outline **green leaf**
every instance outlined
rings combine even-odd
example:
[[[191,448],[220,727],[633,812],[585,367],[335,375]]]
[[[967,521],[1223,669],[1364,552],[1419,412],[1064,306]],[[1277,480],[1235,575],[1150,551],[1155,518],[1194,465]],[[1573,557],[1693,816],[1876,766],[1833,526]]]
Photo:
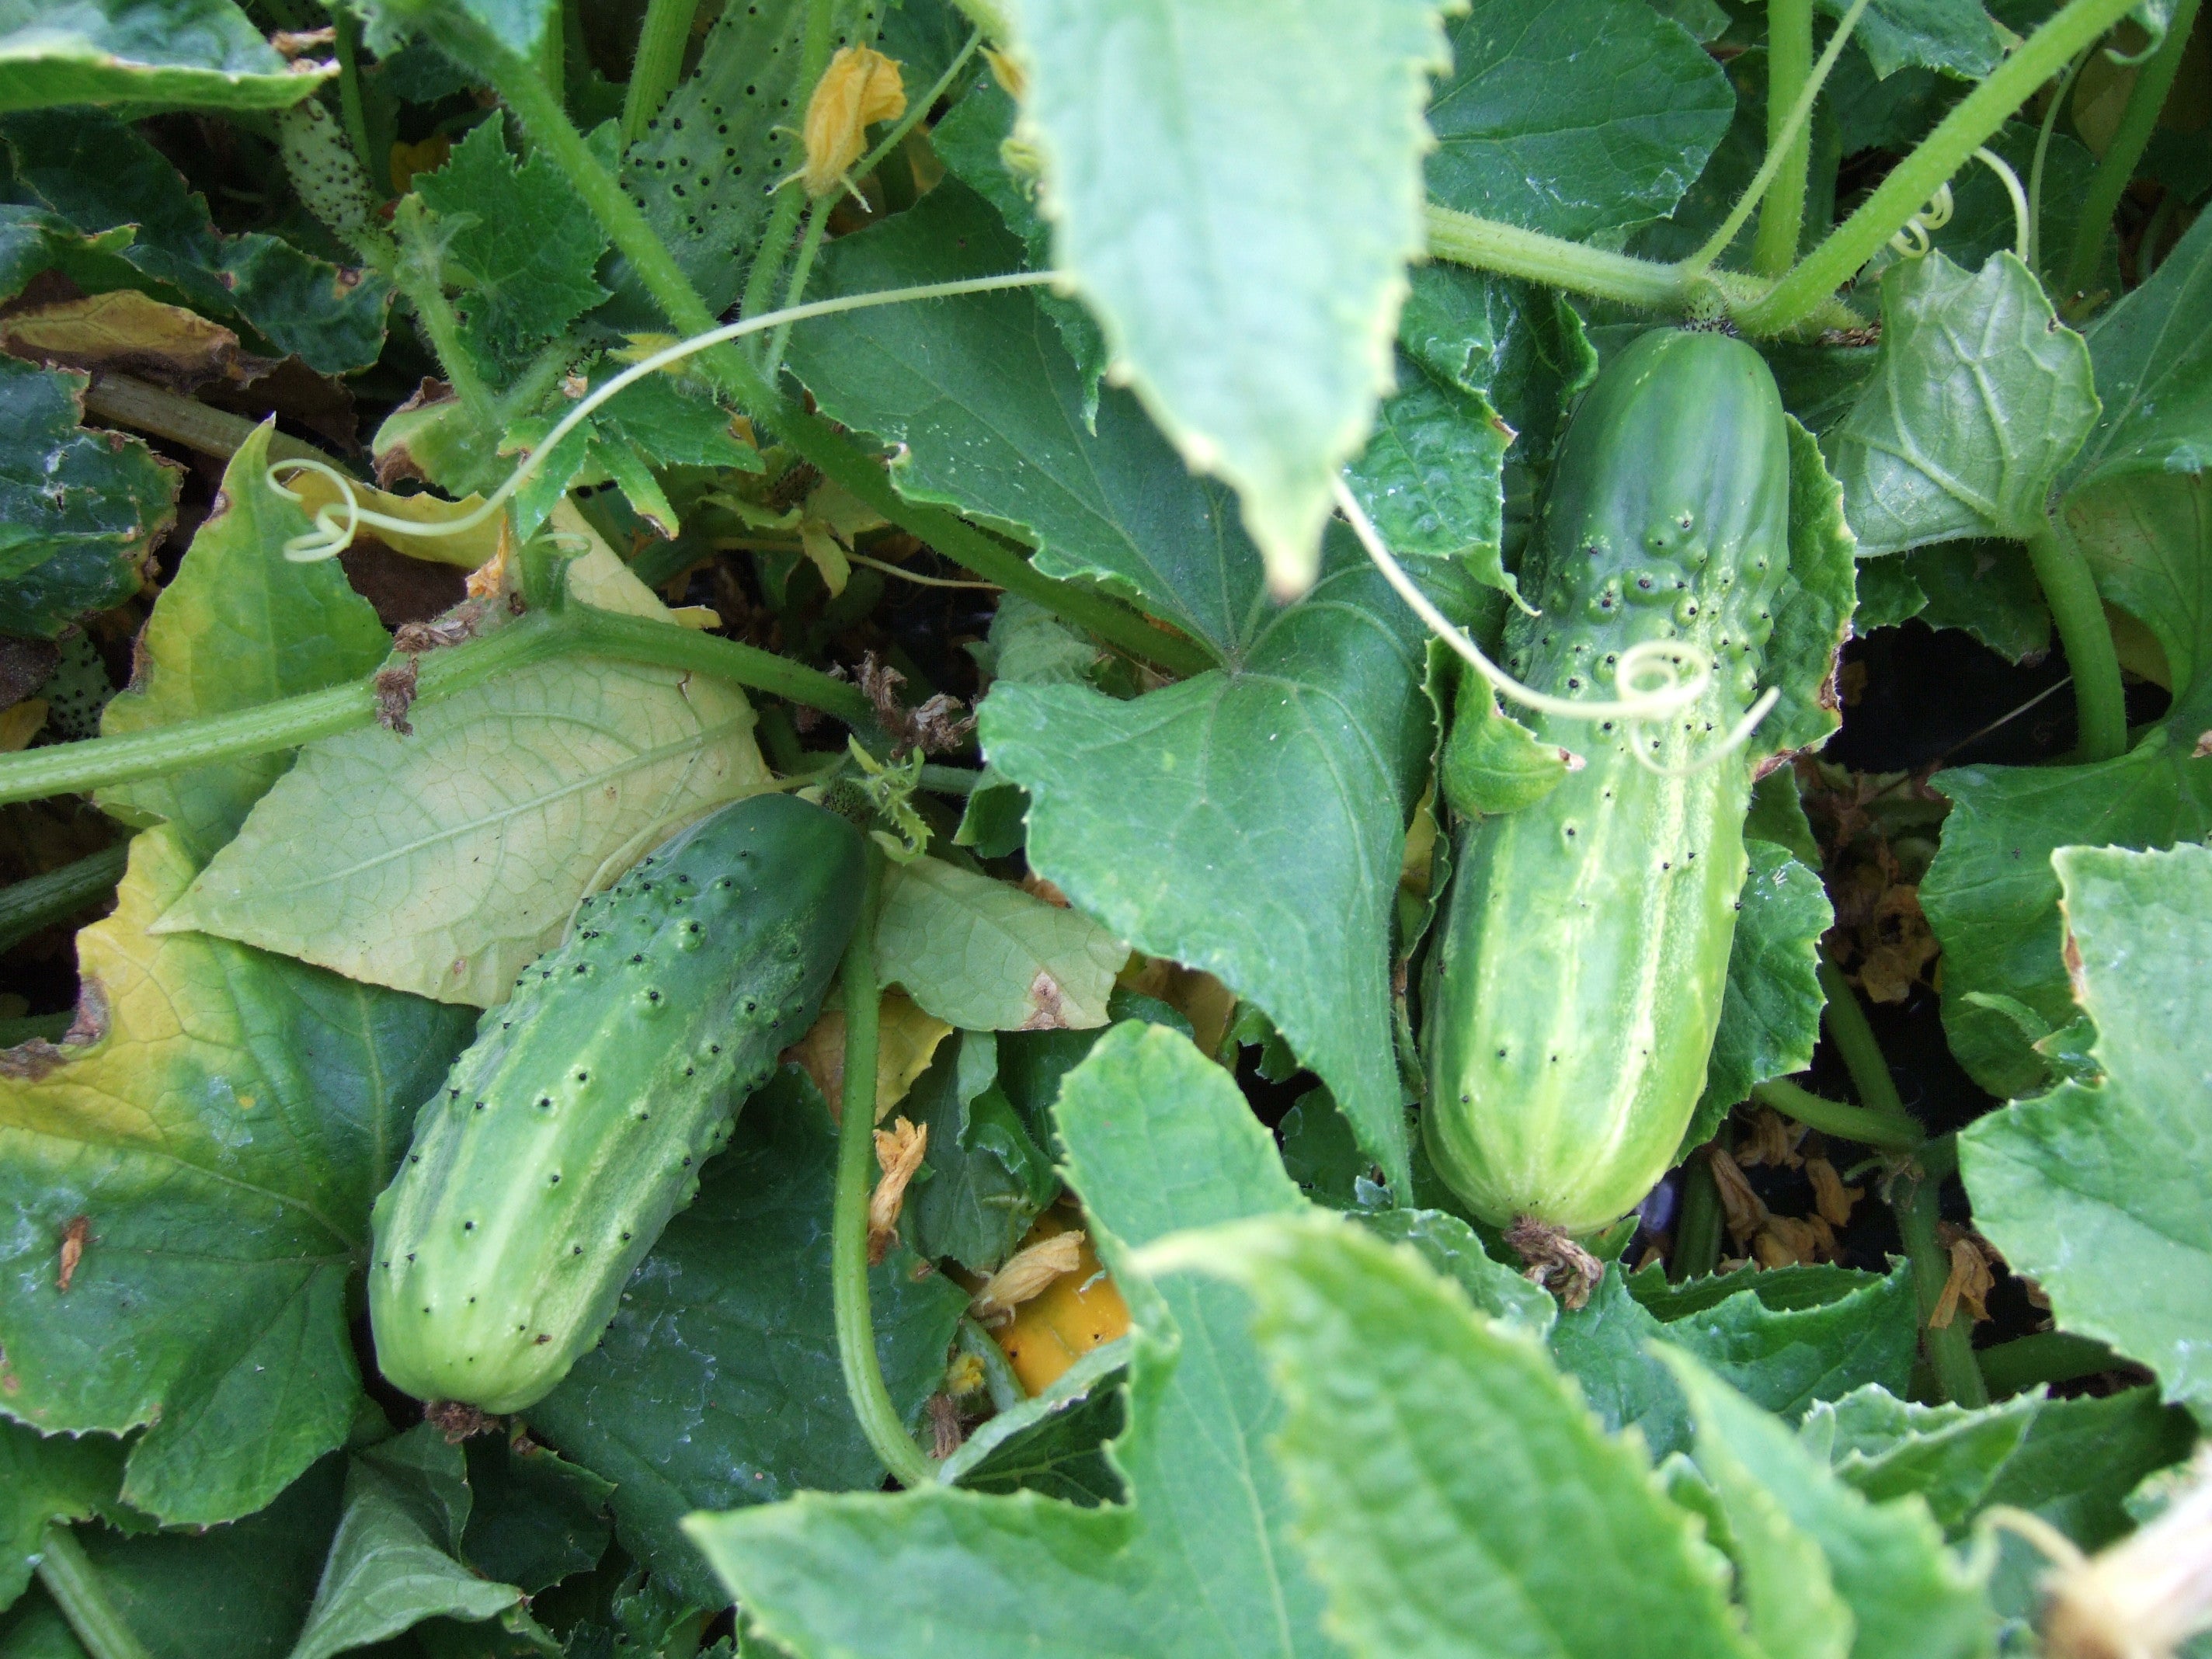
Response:
[[[1887,1277],[1803,1267],[1742,1273],[1702,1283],[1704,1294],[1657,1304],[1659,1317],[1632,1296],[1616,1265],[1582,1310],[1561,1315],[1550,1341],[1559,1364],[1579,1378],[1590,1407],[1610,1429],[1638,1425],[1656,1456],[1687,1448],[1690,1425],[1680,1392],[1648,1344],[1656,1338],[1690,1352],[1761,1407],[1794,1419],[1818,1401],[1836,1399],[1870,1382],[1904,1393],[1918,1348],[1910,1267],[1901,1263]]]
[[[2184,845],[2162,853],[2072,846],[2051,857],[2063,889],[2069,963],[2076,999],[2098,1028],[2094,1052],[2106,1075],[2100,1085],[2066,1082],[2040,1099],[2016,1103],[1961,1132],[1961,1165],[1979,1224],[2016,1269],[2044,1286],[2059,1324],[2144,1362],[2158,1375],[2166,1394],[2212,1422],[2212,1365],[2203,1335],[2212,1322],[2212,1221],[2201,1201],[2200,1164],[2212,1137],[2212,1103],[2203,1082],[2212,1064],[2212,988],[2194,968],[2212,912],[2212,848]]]
[[[365,368],[380,357],[392,289],[380,276],[342,270],[265,233],[228,236],[216,232],[206,204],[147,140],[112,116],[94,110],[25,112],[0,119],[0,131],[12,158],[17,191],[88,235],[135,228],[135,239],[117,247],[117,257],[155,298],[179,303],[212,319],[241,325],[282,355],[295,353],[319,374],[342,374]]]
[[[1626,1659],[1636,1655],[1750,1655],[1689,1518],[1657,1492],[1640,1449],[1604,1436],[1534,1341],[1474,1316],[1462,1296],[1412,1257],[1342,1222],[1311,1214],[1246,1223],[1169,1240],[1146,1257],[1159,1270],[1194,1268],[1234,1279],[1257,1304],[1252,1331],[1285,1407],[1276,1449],[1291,1481],[1310,1566],[1328,1589],[1331,1628],[1359,1656],[1501,1656],[1529,1653]]]
[[[71,371],[43,369],[9,357],[0,357],[0,632],[52,640],[81,615],[116,605],[137,592],[154,546],[173,524],[181,471],[155,457],[142,441],[79,427],[86,376]]]
[[[608,295],[592,276],[608,239],[558,167],[541,150],[520,163],[508,155],[501,121],[477,124],[439,170],[416,175],[412,189],[438,217],[439,279],[452,291],[464,346],[495,384],[502,384],[527,363],[532,352]]]
[[[1358,1217],[1369,1231],[1388,1242],[1410,1246],[1433,1272],[1455,1284],[1476,1312],[1495,1321],[1501,1329],[1517,1331],[1539,1342],[1547,1339],[1555,1322],[1559,1307],[1550,1293],[1491,1255],[1472,1226],[1461,1218],[1435,1210],[1401,1208],[1363,1212]]]
[[[12,1604],[28,1585],[49,1523],[86,1520],[113,1507],[123,1473],[124,1447],[119,1441],[100,1436],[42,1435],[19,1424],[0,1419],[0,1609]]]
[[[869,1655],[921,1659],[1006,1653],[1320,1655],[1338,1651],[1319,1632],[1322,1598],[1289,1536],[1289,1501],[1266,1446],[1282,1409],[1244,1335],[1249,1312],[1242,1293],[1225,1285],[1177,1278],[1154,1289],[1132,1262],[1132,1252],[1172,1231],[1302,1207],[1268,1139],[1224,1073],[1172,1031],[1129,1022],[1110,1029],[1062,1088],[1057,1123],[1099,1245],[1136,1318],[1128,1429],[1110,1451],[1129,1491],[1130,1506],[1076,1507],[1026,1493],[999,1497],[937,1486],[890,1497],[805,1495],[788,1504],[695,1520],[691,1531],[766,1635],[801,1659]]]
[[[1396,1191],[1408,1182],[1403,1098],[1391,1041],[1389,981],[1391,919],[1407,821],[1431,741],[1419,684],[1419,626],[1357,553],[1344,548],[1308,599],[1271,617],[1234,672],[1215,671],[1124,703],[1081,687],[998,685],[981,705],[981,738],[993,766],[1030,792],[1030,863],[1136,949],[1209,971],[1264,1010],[1301,1059],[1322,1077]]]
[[[369,44],[381,56],[397,50],[419,22],[428,22],[434,36],[459,21],[487,33],[509,52],[528,60],[536,53],[546,26],[560,27],[558,9],[552,0],[439,0],[439,3],[425,4],[423,0],[363,0],[362,9],[370,24]],[[455,54],[465,58],[465,45],[455,45]]]
[[[1918,613],[1930,628],[1961,629],[2014,664],[2049,651],[2051,620],[2025,550],[2014,544],[1975,538],[1918,549],[1890,563],[1875,561],[1869,569],[1901,566],[1925,596],[1925,608]]]
[[[194,868],[175,830],[163,826],[137,836],[115,915],[78,936],[84,991],[74,1042],[21,1050],[0,1088],[0,1199],[19,1219],[0,1251],[0,1411],[45,1431],[120,1432],[149,1425],[131,1445],[123,1497],[171,1524],[216,1522],[258,1509],[347,1432],[361,1389],[348,1330],[347,1284],[368,1248],[369,1206],[404,1146],[410,1119],[467,1035],[467,1015],[193,933],[149,937],[148,926],[186,884]],[[82,1217],[87,1240],[66,1291],[55,1282],[64,1235]]]
[[[1960,79],[1972,80],[1984,76],[2002,60],[2003,45],[2000,29],[1976,0],[1877,0],[1862,15],[1854,37],[1880,77],[1886,78],[1907,65],[1938,70]],[[1848,11],[1848,0],[1820,0],[1820,10],[1838,20]]]
[[[1455,714],[1438,763],[1437,787],[1444,801],[1461,817],[1472,817],[1518,811],[1541,799],[1584,762],[1572,751],[1539,741],[1532,731],[1503,710],[1487,681],[1470,671],[1460,671]]]
[[[527,1413],[532,1433],[615,1486],[612,1504],[623,1545],[699,1606],[719,1606],[726,1598],[678,1524],[690,1511],[775,1503],[801,1490],[875,1489],[884,1473],[850,1410],[838,1358],[828,1264],[836,1131],[817,1091],[796,1067],[787,1067],[744,1106],[727,1149],[703,1169],[699,1198],[673,1219],[633,1279],[603,1344],[583,1355],[559,1389]],[[941,1274],[915,1277],[922,1264],[902,1246],[870,1273],[878,1353],[896,1405],[912,1421],[942,1381],[945,1349],[968,1296]]]
[[[738,295],[777,187],[799,170],[804,160],[798,132],[811,88],[802,83],[804,43],[810,15],[825,11],[831,47],[872,41],[879,7],[872,0],[831,0],[819,9],[806,0],[749,0],[749,4],[725,8],[708,33],[696,69],[672,93],[623,160],[622,181],[713,311],[724,311]],[[927,88],[908,80],[906,90],[911,98]]]
[[[1577,240],[1665,216],[1674,209],[1728,130],[1735,100],[1725,74],[1684,27],[1641,0],[1507,0],[1474,8],[1452,26],[1453,68],[1437,88],[1429,115],[1438,142],[1425,167],[1428,188],[1439,201],[1462,210]]]
[[[159,928],[211,933],[439,1000],[489,1006],[504,1000],[519,970],[562,935],[576,900],[703,811],[762,788],[769,780],[750,734],[754,714],[736,687],[672,670],[574,658],[523,669],[410,713],[411,736],[367,726],[307,745]],[[568,569],[571,594],[608,609],[665,617],[659,601],[599,544]]]
[[[2045,1402],[2032,1394],[1982,1409],[1908,1402],[1872,1384],[1833,1402],[1815,1405],[1799,1427],[1801,1443],[1831,1463],[1838,1477],[1877,1504],[1913,1494],[1923,1499],[1948,1537],[1957,1541],[1983,1508],[1999,1474],[2020,1449]]]
[[[1761,1559],[1770,1573],[1745,1573],[1756,1634],[1766,1607],[1785,1607],[1792,1587],[1770,1572],[1802,1551],[1790,1547],[1800,1538],[1817,1547],[1834,1589],[1856,1629],[1849,1650],[1853,1659],[1963,1659],[1994,1652],[1995,1618],[1972,1574],[1951,1556],[1927,1507],[1916,1497],[1876,1505],[1838,1480],[1787,1428],[1697,1363],[1689,1352],[1662,1345],[1660,1353],[1691,1402],[1697,1420],[1696,1462],[1715,1485],[1739,1547],[1758,1541],[1738,1558],[1741,1566]],[[1763,1583],[1767,1593],[1753,1599],[1753,1586]],[[1795,1645],[1788,1651],[1820,1651]]]
[[[601,1559],[611,1534],[607,1503],[614,1489],[609,1482],[526,1439],[478,1436],[466,1443],[467,1480],[473,1497],[458,1553],[482,1576],[532,1595],[574,1573],[588,1571]]]
[[[908,1207],[915,1247],[927,1260],[951,1258],[972,1271],[988,1273],[1002,1264],[1028,1231],[1040,1208],[1055,1195],[1058,1184],[1048,1158],[996,1080],[998,1044],[988,1032],[967,1031],[942,1044],[899,1109],[903,1115],[928,1130],[924,1176],[909,1190]]]
[[[2212,461],[2212,228],[2200,217],[2148,281],[2112,307],[2089,331],[2087,340],[2102,415],[2065,479],[2069,497],[2087,489],[2146,474],[2202,473]]]
[[[1785,416],[1790,468],[1789,579],[1773,606],[1774,623],[1765,650],[1760,683],[1781,692],[1776,706],[1754,732],[1748,747],[1754,757],[1819,748],[1841,725],[1834,685],[1838,654],[1850,634],[1856,598],[1856,544],[1844,518],[1844,493],[1825,464],[1817,441],[1793,416]]]
[[[1749,864],[1738,908],[1722,1011],[1702,1098],[1681,1144],[1685,1152],[1710,1139],[1723,1117],[1759,1083],[1805,1070],[1811,1065],[1826,998],[1817,979],[1820,938],[1833,923],[1834,914],[1818,873],[1771,842],[1748,839]]]
[[[214,514],[203,522],[176,576],[164,587],[139,641],[132,686],[108,704],[100,729],[108,737],[147,731],[181,720],[245,708],[365,676],[386,658],[390,642],[372,605],[352,591],[337,562],[295,563],[283,557],[283,543],[311,529],[307,512],[270,486],[265,477],[270,422],[257,428],[228,462]],[[291,752],[278,751],[112,787],[99,796],[103,809],[132,821],[168,821],[195,861],[203,863],[234,836],[252,805],[291,764]]]
[[[1844,489],[1846,513],[1865,556],[1976,535],[2024,539],[2043,522],[2046,496],[2056,477],[2094,424],[2098,411],[2088,352],[2080,336],[2060,325],[2037,279],[2010,253],[1997,254],[1972,276],[1937,252],[1895,265],[1881,277],[1883,335],[1875,368],[1850,416],[1829,434],[1826,447]]]
[[[1084,1354],[1040,1395],[994,1414],[939,1467],[943,1481],[979,1492],[1006,1494],[1025,1490],[1071,1504],[1090,1505],[1124,1502],[1127,1493],[1104,1447],[1127,1427],[1127,1376],[1131,1340],[1122,1337]]]
[[[1115,975],[1128,957],[1127,947],[1081,913],[1048,903],[1016,887],[931,857],[887,867],[874,957],[879,981],[900,984],[924,1011],[957,1027],[975,1030],[1083,1029],[1104,1024]]]
[[[1996,994],[2024,1004],[2051,1030],[2067,1025],[2076,1012],[2062,952],[2059,882],[2050,863],[2052,850],[2069,842],[2148,849],[2212,834],[2212,761],[2191,757],[2193,734],[2160,726],[2146,734],[2125,757],[2089,766],[2018,768],[1972,766],[1943,771],[1940,787],[1953,801],[1939,853],[1919,887],[1922,907],[1943,951],[1943,1018],[1953,1053],[1978,1084],[2001,1097],[2031,1094],[2043,1084],[2048,1062],[2030,1046],[2032,1036],[2000,1010],[1974,1000],[1978,994]]]
[[[1294,597],[1316,580],[1334,475],[1365,438],[1389,372],[1388,350],[1409,259],[1422,252],[1420,159],[1428,76],[1449,61],[1430,0],[1304,0],[1290,15],[1271,0],[1147,0],[1102,10],[1080,0],[1025,0],[1018,40],[1028,77],[1022,118],[1045,156],[1055,258],[1103,325],[1112,362],[1192,466],[1233,484],[1277,593]]]
[[[1480,580],[1511,592],[1512,580],[1500,562],[1504,512],[1503,465],[1514,434],[1484,394],[1437,382],[1401,356],[1397,392],[1383,402],[1364,448],[1344,467],[1346,481],[1393,553],[1463,560]]]
[[[283,109],[313,94],[336,66],[303,74],[276,52],[234,0],[105,0],[56,7],[51,0],[0,0],[0,112],[58,105],[133,102],[241,110]]]
[[[426,1422],[403,1436],[356,1456],[348,1470],[342,1515],[312,1607],[289,1659],[319,1659],[393,1637],[434,1616],[483,1620],[520,1603],[523,1593],[514,1585],[484,1582],[454,1558],[471,1503],[463,1453]]]

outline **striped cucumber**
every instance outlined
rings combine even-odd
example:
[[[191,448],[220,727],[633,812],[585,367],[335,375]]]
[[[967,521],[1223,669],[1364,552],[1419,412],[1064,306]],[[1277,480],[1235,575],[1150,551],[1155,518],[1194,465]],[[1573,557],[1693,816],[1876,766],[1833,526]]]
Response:
[[[861,836],[846,819],[787,795],[763,794],[726,806],[662,845],[605,894],[586,901],[571,938],[526,969],[510,1001],[485,1013],[477,1038],[418,1116],[411,1152],[375,1206],[369,1304],[380,1367],[393,1384],[428,1401],[459,1401],[496,1413],[520,1409],[547,1395],[608,1323],[625,1282],[672,1216],[696,1194],[699,1165],[728,1138],[736,1107],[811,1022],[856,921],[865,870]]]
[[[1522,582],[1541,611],[1508,627],[1506,667],[1532,689],[1575,701],[1611,700],[1620,655],[1642,641],[1683,641],[1711,653],[1714,674],[1702,698],[1661,720],[1587,721],[1545,714],[1529,720],[1540,739],[1579,751],[1588,762],[1532,806],[1469,823],[1460,830],[1444,926],[1429,970],[1424,1033],[1431,1097],[1423,1130],[1431,1161],[1481,1218],[1586,1235],[1627,1212],[1668,1169],[1701,1092],[1719,1016],[1746,857],[1742,836],[1752,775],[1741,751],[1701,766],[1753,702],[1788,559],[1790,465],[1784,415],[1772,376],[1751,347],[1717,333],[1663,331],[1643,336],[1607,366],[1577,412],[1559,452],[1542,524]]]

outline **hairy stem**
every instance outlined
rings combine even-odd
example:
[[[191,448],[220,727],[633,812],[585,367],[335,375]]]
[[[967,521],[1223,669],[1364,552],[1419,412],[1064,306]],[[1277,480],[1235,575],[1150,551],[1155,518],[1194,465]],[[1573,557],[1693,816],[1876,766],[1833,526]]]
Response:
[[[1818,965],[1819,978],[1826,1000],[1822,1018],[1828,1036],[1844,1060],[1863,1107],[1869,1115],[1893,1124],[1915,1122],[1904,1107],[1886,1060],[1855,992],[1843,971],[1823,953]]]
[[[1991,1396],[2003,1398],[2040,1385],[2061,1383],[2109,1371],[2124,1362],[2103,1343],[2072,1333],[2052,1331],[2033,1334],[1978,1351],[1975,1358]]]
[[[1752,269],[1761,276],[1779,277],[1796,259],[1802,228],[1812,137],[1810,123],[1801,124],[1793,137],[1786,134],[1790,112],[1812,70],[1814,27],[1812,0],[1769,0],[1768,144],[1771,149],[1788,144],[1773,180],[1762,203],[1752,251]]]
[[[2091,569],[2058,514],[2047,515],[2026,542],[2027,552],[2066,653],[2074,683],[2077,716],[2077,744],[2072,757],[2079,764],[2113,759],[2125,752],[2127,741],[2124,693],[2116,648]]]
[[[92,1659],[151,1659],[149,1651],[114,1607],[98,1573],[69,1527],[55,1523],[45,1533],[36,1575]]]
[[[720,389],[830,479],[879,514],[988,580],[1013,591],[1128,653],[1185,675],[1215,665],[1209,651],[1182,636],[1163,630],[1131,608],[1092,590],[1044,576],[1019,555],[951,512],[908,501],[897,493],[883,465],[831,426],[776,391],[742,351],[726,346],[702,354],[700,361]],[[498,92],[558,165],[681,335],[708,332],[717,323],[659,237],[532,74],[487,35],[467,35],[468,60],[483,65]]]
[[[1680,305],[1687,291],[1677,266],[1589,247],[1577,242],[1472,216],[1431,201],[1425,209],[1429,251],[1434,257],[1622,303],[1651,308],[1666,308]]]
[[[1896,167],[1859,208],[1762,298],[1736,314],[1739,325],[1754,334],[1778,334],[1806,322],[1989,139],[2033,92],[2058,72],[2075,54],[2100,37],[2130,9],[2133,0],[2070,0],[1966,98]]]
[[[867,1212],[872,1182],[879,999],[874,965],[875,911],[881,890],[881,852],[871,843],[867,850],[867,874],[859,919],[844,958],[842,980],[846,1024],[841,1119],[833,1214],[833,1305],[840,1357],[848,1398],[869,1443],[895,1478],[908,1488],[931,1484],[934,1469],[908,1433],[884,1382],[872,1328],[867,1258]]]
[[[1971,1344],[1971,1321],[1960,1312],[1941,1328],[1928,1323],[1948,1279],[1951,1259],[1936,1235],[1941,1182],[1957,1170],[1955,1139],[1948,1135],[1926,1143],[1915,1155],[1921,1174],[1899,1176],[1893,1185],[1893,1205],[1913,1273],[1923,1349],[1938,1388],[1946,1401],[1975,1408],[1989,1404],[1989,1391]]]
[[[1752,1099],[1827,1135],[1866,1146],[1894,1150],[1909,1150],[1921,1145],[1926,1137],[1919,1124],[1911,1118],[1826,1099],[1787,1079],[1776,1079],[1753,1086]]]
[[[2142,158],[2179,69],[2200,0],[2179,0],[2172,11],[2166,37],[2158,52],[2142,65],[2117,129],[2091,179],[2067,265],[2058,284],[2058,294],[2070,300],[2081,297],[2094,276],[2098,255],[2121,198]]]
[[[51,924],[67,919],[114,890],[128,864],[128,838],[59,867],[0,889],[0,951],[6,950]]]
[[[648,0],[624,97],[620,131],[625,148],[637,142],[678,80],[699,0]]]

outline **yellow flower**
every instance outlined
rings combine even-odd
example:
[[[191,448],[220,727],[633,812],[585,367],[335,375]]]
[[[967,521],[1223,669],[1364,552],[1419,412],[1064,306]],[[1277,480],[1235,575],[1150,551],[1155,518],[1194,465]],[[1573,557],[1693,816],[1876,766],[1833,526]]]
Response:
[[[847,46],[836,52],[811,99],[802,124],[805,160],[801,176],[809,196],[818,198],[837,191],[846,173],[862,155],[866,128],[872,123],[896,118],[905,112],[906,103],[899,64],[867,46]]]

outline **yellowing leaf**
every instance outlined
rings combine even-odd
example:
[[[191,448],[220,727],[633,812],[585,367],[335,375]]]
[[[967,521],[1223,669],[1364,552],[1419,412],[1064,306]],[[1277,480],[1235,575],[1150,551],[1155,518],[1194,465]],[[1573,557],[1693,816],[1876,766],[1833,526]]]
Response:
[[[922,1012],[906,996],[894,989],[882,996],[878,1017],[878,1043],[875,1117],[879,1123],[908,1095],[915,1081],[928,1069],[939,1046],[955,1028]],[[835,1115],[842,1107],[847,1018],[842,1007],[827,1009],[787,1055],[806,1070]]]

